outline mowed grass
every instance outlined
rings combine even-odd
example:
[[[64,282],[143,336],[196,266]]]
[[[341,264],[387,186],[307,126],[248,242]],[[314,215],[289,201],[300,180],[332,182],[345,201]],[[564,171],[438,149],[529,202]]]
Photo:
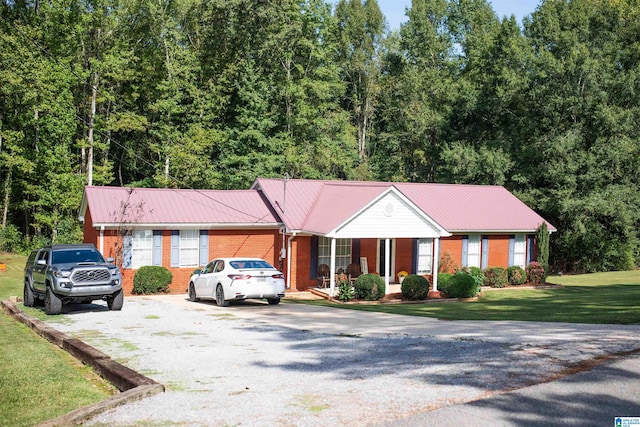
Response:
[[[485,291],[481,293],[477,302],[444,302],[417,304],[369,304],[339,305],[339,307],[349,309],[438,318],[452,320],[502,320],[610,324],[640,324],[640,270],[633,271],[602,273],[568,276],[556,276],[548,278],[548,283],[562,285],[562,288],[550,289],[510,289]],[[311,302],[318,304],[326,304],[337,305],[324,302]]]
[[[31,426],[66,413],[86,405],[98,402],[114,394],[114,388],[105,382],[90,368],[85,366],[59,348],[40,337],[27,327],[15,321],[0,310],[0,426]],[[0,272],[0,300],[8,300],[10,296],[22,296],[22,272],[26,256],[0,254],[0,262],[7,263],[7,272]]]

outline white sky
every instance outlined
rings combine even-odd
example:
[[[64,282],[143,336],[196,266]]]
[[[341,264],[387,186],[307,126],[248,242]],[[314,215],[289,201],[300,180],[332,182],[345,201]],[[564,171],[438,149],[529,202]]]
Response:
[[[494,10],[500,18],[514,14],[519,24],[524,17],[535,11],[535,8],[540,4],[541,0],[489,0]],[[378,0],[378,3],[383,14],[384,14],[391,29],[398,29],[401,23],[406,21],[405,9],[411,5],[411,0]],[[335,4],[338,0],[330,0]]]

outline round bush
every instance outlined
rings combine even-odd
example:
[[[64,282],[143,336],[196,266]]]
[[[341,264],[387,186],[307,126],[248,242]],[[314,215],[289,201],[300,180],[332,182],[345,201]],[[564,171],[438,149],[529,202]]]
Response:
[[[495,288],[502,288],[508,285],[508,280],[507,273],[504,268],[500,267],[491,267],[484,270],[484,281],[485,285]]]
[[[448,288],[450,281],[450,280],[453,275],[454,274],[446,273],[438,273],[438,281],[437,286],[440,291],[448,294]]]
[[[164,267],[158,266],[143,266],[138,269],[134,276],[134,281],[133,294],[149,294],[161,292],[168,292],[168,286],[172,280],[172,273]]]
[[[463,272],[458,272],[450,278],[447,288],[447,292],[451,297],[458,298],[468,298],[475,297],[479,291],[480,287],[471,275]]]
[[[524,269],[519,266],[512,266],[507,269],[508,281],[510,285],[523,285],[526,281],[526,275]]]
[[[385,295],[385,282],[379,275],[373,274],[362,274],[356,280],[354,286],[355,298],[370,301],[374,301],[379,299]]]
[[[429,284],[428,280],[424,277],[419,275],[407,275],[404,279],[401,285],[401,289],[403,298],[409,300],[422,300],[426,299],[429,291]]]

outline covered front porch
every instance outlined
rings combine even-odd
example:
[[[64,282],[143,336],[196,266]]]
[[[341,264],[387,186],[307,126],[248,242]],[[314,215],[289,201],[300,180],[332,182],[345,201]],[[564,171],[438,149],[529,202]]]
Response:
[[[437,275],[440,250],[440,239],[452,235],[438,224],[392,186],[362,209],[324,234],[319,236],[324,242],[323,252],[318,253],[318,259],[328,265],[328,284],[325,277],[322,288],[327,289],[331,297],[336,296],[336,280],[345,261],[341,258],[341,266],[336,263],[337,258],[342,255],[342,246],[348,241],[369,242],[369,248],[360,248],[360,255],[358,260],[351,259],[351,263],[359,261],[360,274],[377,273],[384,279],[386,295],[396,290],[391,285],[398,285],[397,272],[402,270],[410,274],[432,274],[432,289],[437,291]],[[399,249],[399,242],[404,242],[403,248]]]
[[[326,245],[325,252],[329,253],[319,257],[319,262],[327,261],[319,265],[315,289],[332,297],[337,296],[337,287],[341,281],[346,280],[354,284],[359,275],[372,273],[381,276],[385,284],[385,295],[402,292],[398,273],[403,271],[403,275],[416,274],[426,277],[429,281],[431,290],[438,291],[437,274],[440,249],[440,238],[423,238],[350,239],[338,238],[322,238]],[[360,251],[353,257],[360,260],[359,264],[352,263],[347,266],[337,253],[337,246],[350,243]]]

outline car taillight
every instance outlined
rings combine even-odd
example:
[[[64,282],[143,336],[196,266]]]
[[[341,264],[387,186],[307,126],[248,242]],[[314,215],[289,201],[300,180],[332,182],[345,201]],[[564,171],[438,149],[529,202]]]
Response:
[[[253,276],[248,275],[236,274],[229,274],[228,277],[232,280],[247,280],[251,278]]]
[[[272,275],[272,278],[277,279],[284,279],[284,276],[281,272],[280,274],[276,274]]]

